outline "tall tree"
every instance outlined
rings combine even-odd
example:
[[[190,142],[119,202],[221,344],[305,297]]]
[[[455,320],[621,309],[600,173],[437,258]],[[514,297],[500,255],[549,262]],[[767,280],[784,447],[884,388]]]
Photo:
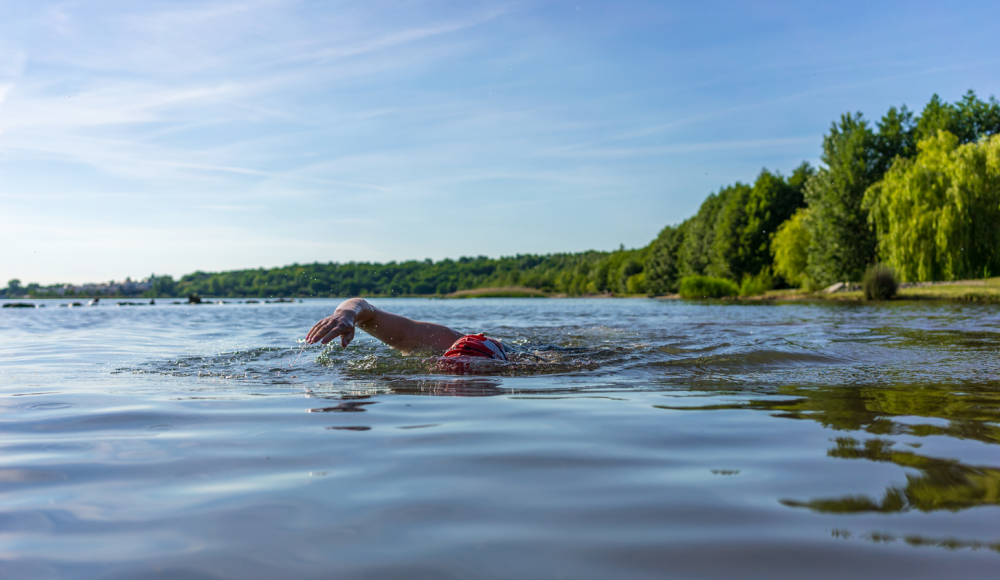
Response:
[[[1000,273],[1000,142],[1000,134],[983,141],[959,145],[958,137],[941,129],[936,136],[919,142],[919,156],[912,160],[898,159],[883,179],[868,190],[865,203],[879,236],[879,255],[883,261],[893,266],[903,281],[952,280],[982,276],[986,273]]]
[[[738,182],[724,190],[724,201],[719,208],[714,227],[714,238],[710,247],[710,256],[704,272],[712,276],[739,279],[745,270],[744,258],[741,238],[747,222],[747,204],[752,190],[749,185]]]
[[[808,263],[808,257],[807,250],[810,244],[809,233],[805,226],[808,210],[800,209],[794,215],[779,226],[776,233],[771,242],[771,249],[774,260],[774,272],[791,285],[802,286],[806,285],[808,281],[806,270]]]
[[[991,136],[1000,133],[1000,104],[993,95],[987,103],[979,99],[971,88],[954,107],[956,119],[955,128],[952,132],[958,137],[960,144],[969,143],[976,141],[985,136]]]
[[[804,161],[796,168],[788,179],[789,186],[796,190],[799,195],[804,195],[806,185],[809,179],[815,175],[816,171],[808,162]]]
[[[957,114],[954,106],[942,100],[939,95],[934,94],[924,108],[917,123],[916,134],[917,141],[935,136],[940,129],[956,134]]]
[[[970,89],[962,98],[954,104],[944,103],[936,93],[925,107],[917,124],[916,138],[920,140],[935,138],[940,130],[945,130],[956,136],[960,145],[977,141],[981,137],[1000,133],[1000,103],[992,95],[987,103],[979,99],[974,91]]]
[[[716,229],[716,219],[722,206],[725,204],[729,191],[725,188],[720,190],[718,194],[709,195],[701,205],[696,215],[689,219],[686,226],[686,231],[678,253],[679,259],[679,273],[681,277],[692,275],[703,275],[710,260]]]
[[[824,137],[822,159],[824,165],[807,184],[805,198],[810,210],[807,225],[810,235],[808,274],[812,279],[822,284],[839,281],[860,280],[866,268],[876,257],[876,238],[868,223],[867,212],[862,206],[865,190],[880,177],[876,136],[861,113],[842,115],[840,121],[832,125],[829,134]]]
[[[740,237],[740,248],[738,254],[739,271],[734,273],[737,279],[745,274],[756,275],[772,265],[771,240],[780,225],[791,217],[795,211],[804,206],[804,195],[801,187],[793,187],[790,183],[802,184],[813,171],[807,163],[797,168],[792,179],[787,181],[778,174],[763,170],[755,182],[746,202],[746,211],[747,219]]]
[[[645,267],[647,291],[656,294],[672,292],[677,292],[680,276],[679,252],[687,227],[687,221],[678,227],[670,226],[665,227],[651,245],[650,254]]]
[[[877,156],[876,171],[880,174],[884,174],[891,166],[896,157],[908,158],[916,155],[917,121],[904,104],[899,110],[893,105],[877,124],[878,131],[875,137],[875,148]]]

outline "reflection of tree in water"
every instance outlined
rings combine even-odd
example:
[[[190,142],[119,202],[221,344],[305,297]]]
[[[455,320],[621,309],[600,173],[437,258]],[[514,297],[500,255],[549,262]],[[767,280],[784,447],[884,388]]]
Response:
[[[943,436],[1000,445],[1000,385],[993,383],[977,385],[941,385],[882,387],[792,387],[779,389],[780,398],[751,400],[743,403],[686,408],[692,410],[730,409],[752,409],[770,411],[777,417],[816,421],[833,430],[862,431],[876,435]],[[807,508],[826,513],[842,513],[959,510],[985,505],[1000,505],[1000,468],[988,466],[969,466],[955,460],[923,456],[914,452],[895,449],[892,441],[876,437],[862,442],[845,436],[836,440],[837,446],[827,452],[830,457],[893,463],[901,467],[918,471],[917,475],[907,475],[907,485],[900,487],[889,487],[881,499],[858,496],[807,501],[784,500],[784,505]],[[914,421],[918,416],[931,420],[925,423]]]
[[[870,439],[861,444],[853,438],[837,438],[837,447],[828,451],[828,456],[849,459],[865,459],[878,462],[890,462],[903,467],[918,470],[921,475],[907,475],[907,485],[903,487],[890,487],[879,501],[863,496],[857,496],[835,499],[822,499],[805,502],[783,500],[783,504],[794,507],[805,507],[825,513],[900,512],[916,509],[921,511],[950,510],[955,511],[983,505],[1000,505],[1000,469],[990,467],[966,466],[957,461],[922,456],[912,452],[892,449],[894,442],[881,439]]]
[[[1000,385],[960,386],[933,386],[876,387],[854,387],[846,386],[811,388],[780,388],[781,394],[802,397],[797,399],[772,401],[751,401],[746,405],[750,408],[775,411],[782,417],[815,420],[829,428],[840,430],[863,431],[877,435],[947,436],[959,439],[969,439],[991,444],[1000,444]],[[947,420],[948,424],[943,426],[929,423],[912,425],[892,420],[899,416],[922,417]]]
[[[985,542],[964,540],[955,538],[940,538],[928,537],[915,534],[910,534],[902,536],[880,532],[871,532],[856,537],[859,539],[878,544],[893,543],[901,540],[912,547],[932,547],[943,548],[951,550],[968,549],[974,550],[987,549],[1000,552],[1000,542]],[[855,537],[850,531],[838,528],[831,530],[831,536],[838,539],[849,540]]]

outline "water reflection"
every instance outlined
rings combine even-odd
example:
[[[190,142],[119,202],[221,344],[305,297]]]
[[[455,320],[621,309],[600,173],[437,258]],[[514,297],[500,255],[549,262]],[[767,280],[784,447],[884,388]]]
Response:
[[[329,407],[309,409],[307,412],[312,413],[329,413],[333,412],[342,413],[352,413],[363,412],[367,411],[362,406],[376,404],[374,401],[344,401],[335,406]]]
[[[877,544],[886,544],[901,541],[912,547],[933,547],[944,548],[949,550],[968,549],[972,550],[987,549],[1000,552],[1000,542],[991,543],[956,539],[957,538],[932,538],[913,534],[900,537],[893,534],[881,532],[873,532],[856,536],[861,540]],[[855,537],[849,530],[837,528],[831,530],[831,536],[838,539],[849,540]]]
[[[862,443],[852,438],[837,438],[836,447],[828,451],[828,456],[845,459],[865,459],[876,462],[887,462],[918,471],[919,475],[907,475],[907,485],[903,487],[889,487],[881,499],[859,496],[805,501],[783,500],[783,504],[793,507],[806,507],[819,512],[832,513],[855,513],[870,512],[893,513],[917,510],[924,512],[940,510],[956,511],[984,505],[1000,505],[1000,468],[963,465],[960,461],[923,456],[909,451],[893,449],[894,442],[881,439],[869,439]]]
[[[881,463],[891,463],[908,470],[906,486],[889,486],[881,498],[857,495],[809,500],[782,500],[783,505],[807,508],[822,513],[896,513],[914,510],[925,512],[944,510],[955,511],[988,505],[1000,505],[1000,467],[969,465],[954,459],[938,458],[899,448],[884,436],[905,435],[918,437],[941,436],[993,445],[1000,444],[1000,390],[996,384],[975,385],[933,385],[877,388],[843,386],[778,388],[775,396],[728,404],[694,407],[657,406],[665,409],[694,410],[752,409],[772,412],[772,416],[789,419],[815,421],[832,430],[864,432],[877,436],[863,441],[850,437],[835,438],[836,446],[826,452],[829,457],[851,460],[861,459]]]
[[[697,408],[702,410],[747,408],[774,412],[774,416],[793,419],[812,420],[834,430],[862,431],[876,435],[911,435],[921,437],[938,435],[996,444],[1000,442],[1000,381],[982,384],[938,385],[856,386],[840,385],[820,387],[780,387],[773,391],[779,398],[756,399],[737,403]]]

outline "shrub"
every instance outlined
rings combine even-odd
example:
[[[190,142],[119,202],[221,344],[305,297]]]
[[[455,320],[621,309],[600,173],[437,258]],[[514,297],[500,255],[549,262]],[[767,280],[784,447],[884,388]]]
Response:
[[[682,297],[687,298],[717,298],[727,296],[735,296],[739,294],[740,290],[736,284],[726,279],[706,276],[688,276],[681,280],[679,292]]]
[[[640,272],[640,273],[629,276],[626,282],[626,290],[627,294],[644,294],[646,291],[646,281],[644,272]]]
[[[898,286],[893,269],[880,264],[876,264],[869,267],[864,275],[862,283],[864,295],[867,300],[886,300],[896,295]]]
[[[739,294],[742,296],[749,296],[762,294],[773,287],[773,278],[768,267],[755,276],[751,276],[745,273],[741,284]]]

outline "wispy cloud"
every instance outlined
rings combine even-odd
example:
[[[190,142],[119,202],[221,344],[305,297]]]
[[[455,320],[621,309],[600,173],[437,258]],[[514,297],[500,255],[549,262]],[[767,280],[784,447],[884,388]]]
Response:
[[[409,44],[414,42],[463,30],[491,21],[504,13],[501,11],[494,11],[487,14],[434,26],[408,29],[393,32],[377,37],[345,45],[327,47],[319,50],[290,57],[288,61],[299,60],[314,60],[322,62],[356,56]]]
[[[660,146],[621,148],[598,148],[577,146],[546,151],[548,155],[561,157],[596,158],[615,158],[638,157],[673,154],[690,154],[750,148],[756,149],[815,144],[821,140],[821,134],[812,136],[769,139],[738,140],[686,143],[678,143]]]

